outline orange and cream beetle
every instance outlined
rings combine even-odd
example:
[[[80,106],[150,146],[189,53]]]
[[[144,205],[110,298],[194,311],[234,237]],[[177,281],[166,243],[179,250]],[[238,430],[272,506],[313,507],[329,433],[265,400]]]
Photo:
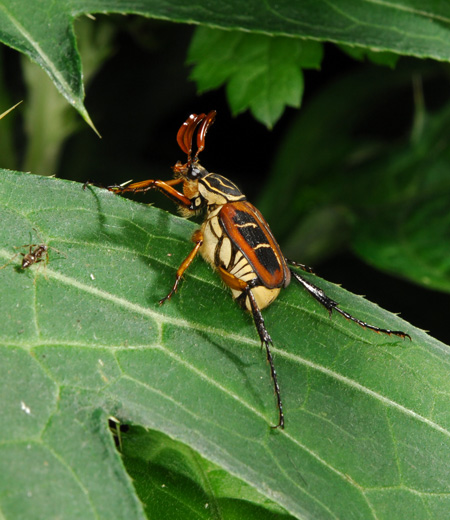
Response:
[[[187,154],[187,163],[177,162],[173,169],[175,178],[167,181],[150,180],[129,184],[108,186],[107,189],[116,193],[143,192],[153,189],[159,190],[179,205],[184,216],[189,217],[201,210],[207,211],[202,227],[193,233],[192,240],[196,244],[177,271],[174,285],[166,297],[160,300],[160,305],[172,297],[178,286],[183,274],[198,253],[218,272],[224,282],[231,290],[233,298],[245,309],[251,312],[261,341],[265,348],[276,395],[278,412],[278,422],[275,427],[284,428],[284,416],[280,389],[270,347],[273,343],[265,325],[261,311],[276,299],[282,288],[287,288],[293,276],[330,314],[334,310],[360,325],[376,332],[411,338],[405,333],[376,327],[359,320],[339,308],[337,303],[326,296],[324,292],[291,269],[289,265],[311,272],[310,268],[285,258],[266,221],[258,209],[249,202],[234,183],[219,174],[209,172],[199,164],[198,155],[205,147],[205,135],[215,119],[216,111],[212,111],[207,114],[192,114],[178,130],[177,141],[182,151]],[[196,131],[196,151],[193,156],[193,143]],[[182,184],[182,194],[173,187]]]

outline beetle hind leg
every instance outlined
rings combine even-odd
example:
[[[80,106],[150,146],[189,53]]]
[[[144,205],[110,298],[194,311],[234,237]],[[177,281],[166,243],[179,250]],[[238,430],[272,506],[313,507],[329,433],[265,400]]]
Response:
[[[278,423],[272,428],[279,428],[284,429],[284,416],[280,388],[278,382],[277,375],[270,347],[273,343],[271,338],[265,326],[264,320],[250,286],[247,287],[242,294],[247,297],[251,307],[251,310],[255,325],[262,343],[266,350],[267,360],[269,364],[276,397],[279,417]]]
[[[411,342],[411,336],[403,331],[397,331],[388,329],[380,328],[362,321],[356,318],[345,311],[341,309],[336,305],[333,309],[347,319],[356,323],[362,327],[373,331],[377,333],[381,333],[389,335],[393,335],[403,338],[401,339],[408,338]]]
[[[298,267],[304,271],[307,272],[314,274],[315,274],[313,268],[310,267],[304,264],[299,263],[295,261],[285,258],[286,263],[293,266]]]
[[[291,269],[291,274],[316,300],[328,310],[330,317],[334,310],[345,318],[356,323],[362,327],[373,331],[377,333],[381,333],[389,335],[394,335],[403,338],[411,339],[410,335],[402,331],[398,331],[376,327],[356,318],[345,311],[339,308],[338,303],[327,296],[324,291],[308,281],[297,273]]]

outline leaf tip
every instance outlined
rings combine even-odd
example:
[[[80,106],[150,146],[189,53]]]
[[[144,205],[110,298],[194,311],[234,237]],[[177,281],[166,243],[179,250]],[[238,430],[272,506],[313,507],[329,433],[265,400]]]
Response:
[[[93,122],[84,106],[80,107],[77,107],[80,114],[86,123],[90,126],[100,139],[102,138],[101,134],[99,132],[96,128]]]

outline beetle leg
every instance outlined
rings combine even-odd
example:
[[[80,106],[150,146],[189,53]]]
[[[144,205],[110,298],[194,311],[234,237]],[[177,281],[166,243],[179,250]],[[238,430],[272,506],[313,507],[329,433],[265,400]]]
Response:
[[[170,299],[177,289],[182,276],[186,270],[190,265],[194,259],[203,243],[203,234],[200,229],[193,233],[192,239],[195,243],[195,246],[186,258],[182,263],[178,269],[176,273],[176,279],[174,284],[171,290],[168,295],[163,298],[158,302],[161,306],[165,301]]]
[[[411,339],[410,335],[402,331],[395,331],[393,330],[380,328],[369,324],[358,319],[338,307],[338,303],[327,296],[322,289],[319,288],[305,279],[297,273],[291,270],[291,273],[300,284],[322,305],[328,310],[330,317],[333,310],[339,313],[347,319],[356,323],[362,327],[373,331],[379,333],[398,336],[402,338],[407,338]]]
[[[244,293],[248,298],[251,308],[253,317],[260,339],[266,350],[267,358],[269,364],[275,392],[276,396],[279,415],[279,420],[277,425],[273,426],[273,428],[279,428],[284,429],[284,416],[280,388],[278,383],[276,370],[274,364],[272,354],[270,349],[270,345],[274,346],[272,340],[265,326],[264,319],[249,285],[248,285],[244,292]]]
[[[288,264],[293,266],[298,267],[304,271],[315,274],[312,268],[303,264],[291,260],[287,258],[285,258],[285,260]]]
[[[238,297],[237,302],[244,308],[246,308],[246,297],[249,301],[254,322],[262,344],[266,349],[267,359],[269,363],[277,401],[277,405],[279,413],[279,419],[278,424],[272,428],[280,428],[284,429],[284,418],[282,400],[276,372],[270,347],[273,343],[271,338],[265,326],[264,319],[252,291],[252,285],[247,283],[233,275],[229,273],[223,268],[219,266],[219,274],[226,285],[235,290],[242,291],[242,294]]]
[[[184,182],[182,178],[178,178],[165,181],[159,180],[147,180],[125,185],[115,185],[107,186],[108,190],[118,194],[129,192],[135,193],[146,192],[152,189],[156,189],[175,202],[180,205],[187,208],[191,208],[192,204],[191,200],[183,194],[171,186]]]

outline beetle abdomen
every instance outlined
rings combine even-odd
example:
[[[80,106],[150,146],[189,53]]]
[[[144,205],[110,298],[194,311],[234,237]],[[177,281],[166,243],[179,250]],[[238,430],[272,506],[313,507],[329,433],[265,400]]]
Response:
[[[223,205],[219,213],[219,222],[225,234],[247,260],[262,285],[269,289],[285,287],[290,283],[290,271],[278,245],[262,215],[253,205],[246,201],[240,201]]]
[[[266,307],[276,299],[282,287],[287,285],[290,280],[290,272],[286,265],[278,245],[269,230],[261,225],[259,212],[248,202],[233,202],[224,205],[210,212],[202,228],[203,242],[200,252],[204,258],[208,262],[218,271],[224,281],[230,288],[235,299],[239,298],[243,292],[243,287],[249,285],[258,304],[261,309]],[[245,307],[251,311],[251,304],[246,297],[244,301],[238,300]]]

